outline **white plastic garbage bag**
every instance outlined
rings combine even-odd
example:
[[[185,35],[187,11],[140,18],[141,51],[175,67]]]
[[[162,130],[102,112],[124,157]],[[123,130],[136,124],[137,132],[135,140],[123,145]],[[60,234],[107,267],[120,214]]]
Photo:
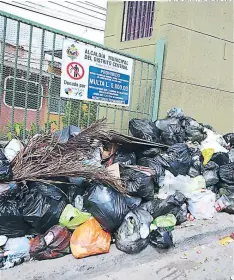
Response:
[[[229,151],[224,147],[227,147],[227,143],[226,142],[222,136],[206,128],[205,127],[205,131],[207,134],[207,138],[203,141],[201,142],[201,146],[200,150],[202,151],[205,149],[211,148],[214,149],[214,153],[223,152],[223,153],[227,153]]]
[[[173,174],[166,170],[165,173],[165,177],[160,180],[159,184],[161,188],[159,190],[158,198],[162,199],[166,199],[168,195],[172,195],[177,191],[178,191],[185,195],[185,197],[189,198],[192,196],[193,192],[198,190],[205,189],[206,185],[205,180],[203,176],[198,176],[194,178],[192,178],[188,176],[178,175],[176,178]]]
[[[18,140],[16,139],[12,139],[7,145],[4,150],[4,153],[7,159],[11,162],[16,156],[23,148],[23,147],[22,143]]]
[[[198,191],[194,192],[190,199],[188,199],[188,209],[191,214],[197,219],[211,219],[214,215],[216,211],[215,206],[215,202],[216,198],[215,193],[209,190],[204,190],[206,191]]]

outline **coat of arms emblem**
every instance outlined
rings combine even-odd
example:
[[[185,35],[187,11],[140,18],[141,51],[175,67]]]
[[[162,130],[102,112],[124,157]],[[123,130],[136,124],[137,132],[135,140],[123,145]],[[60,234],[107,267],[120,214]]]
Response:
[[[72,45],[68,47],[67,52],[66,50],[68,57],[69,57],[73,60],[77,58],[79,54],[78,50],[74,44],[72,44]]]

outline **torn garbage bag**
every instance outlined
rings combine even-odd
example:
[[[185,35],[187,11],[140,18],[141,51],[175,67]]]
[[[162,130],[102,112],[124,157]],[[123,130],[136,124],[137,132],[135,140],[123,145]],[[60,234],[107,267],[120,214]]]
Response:
[[[64,227],[66,227],[71,230],[72,230],[76,229],[79,225],[87,221],[91,216],[91,214],[82,212],[79,210],[75,208],[70,204],[68,204],[65,208],[61,215],[59,220],[59,224]]]
[[[56,225],[52,227],[45,233],[46,234],[36,236],[36,237],[30,240],[30,257],[36,260],[42,260],[53,259],[58,258],[70,253],[70,249],[69,245],[70,243],[71,233],[65,228],[61,226],[57,225]]]
[[[191,214],[197,219],[211,219],[214,215],[216,211],[215,208],[215,203],[216,197],[214,193],[212,191],[208,190],[203,190],[205,191],[198,191],[194,192],[192,197],[189,199],[188,200],[188,209]]]
[[[3,181],[8,181],[12,180],[13,175],[10,163],[5,156],[1,150],[0,151],[0,182]]]
[[[93,255],[108,253],[110,248],[111,237],[110,233],[104,231],[99,224],[94,218],[91,218],[83,224],[76,229],[73,233],[70,241],[70,245],[72,254],[75,258],[81,258]]]
[[[151,245],[160,249],[168,249],[173,246],[173,237],[171,231],[166,231],[163,229],[158,228],[150,232],[150,243]]]
[[[134,152],[131,152],[121,149],[117,151],[114,158],[113,163],[113,164],[116,163],[120,163],[126,165],[136,165],[136,156]]]
[[[220,166],[219,173],[219,175],[222,181],[228,184],[233,185],[234,185],[234,162],[231,162],[231,163],[224,165]]]
[[[140,197],[143,199],[148,200],[152,200],[154,197],[154,185],[153,180],[150,172],[139,170],[136,166],[135,168],[126,166],[120,166],[120,170],[121,178],[124,182],[126,190],[128,194],[133,196]]]
[[[138,253],[148,246],[149,242],[150,225],[153,220],[151,216],[147,211],[143,210],[137,208],[131,212],[126,215],[123,222],[115,234],[116,244],[117,249],[129,254],[133,254]]]
[[[51,184],[41,182],[28,182],[27,185],[28,189],[23,192],[23,197],[19,204],[19,211],[23,217],[24,221],[29,225],[32,230],[31,234],[32,233],[45,233],[48,229],[57,224],[62,213],[68,202],[67,197],[60,189],[55,186]]]
[[[129,129],[133,136],[138,138],[153,142],[159,142],[160,134],[160,133],[155,124],[145,119],[133,119],[129,121]]]
[[[124,196],[119,193],[111,187],[107,187],[99,183],[93,183],[92,187],[89,190],[87,194],[84,198],[84,205],[88,212],[92,214],[94,218],[98,221],[104,230],[111,233],[116,231],[121,224],[125,216],[129,210],[125,200]]]
[[[207,165],[204,168],[202,174],[205,179],[207,187],[212,186],[218,183],[219,181],[218,173],[219,169],[219,167],[215,162],[209,161]]]
[[[167,198],[162,200],[160,199],[155,199],[151,201],[145,202],[147,203],[142,203],[139,208],[147,211],[151,214],[154,219],[157,217],[165,215],[169,213],[173,213],[170,211],[176,211],[174,210],[175,208],[179,211],[181,206],[185,203],[186,199],[186,197],[181,193],[177,191],[172,195],[168,196]]]

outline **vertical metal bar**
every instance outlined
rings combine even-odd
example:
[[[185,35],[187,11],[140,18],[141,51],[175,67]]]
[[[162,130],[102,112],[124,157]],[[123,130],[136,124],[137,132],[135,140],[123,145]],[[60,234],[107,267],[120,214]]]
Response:
[[[123,126],[123,114],[124,108],[122,105],[121,112],[121,119],[120,132],[122,132]]]
[[[100,119],[99,118],[100,110],[100,104],[98,102],[96,116],[96,120]]]
[[[1,108],[3,96],[3,91],[4,85],[3,87],[4,81],[4,66],[5,48],[6,37],[7,23],[7,19],[8,18],[4,17],[3,26],[3,36],[1,46],[1,52],[0,69],[0,120],[1,118]]]
[[[142,38],[143,36],[143,38],[147,36],[145,35],[148,33],[146,33],[148,21],[148,16],[150,1],[147,1],[147,4],[145,14],[145,24],[143,30]]]
[[[51,71],[49,81],[48,99],[47,105],[48,104],[47,112],[47,116],[46,131],[48,131],[50,118],[50,101],[52,89],[52,82],[54,75],[54,57],[55,45],[56,39],[56,35],[54,32],[53,37],[53,46],[52,50],[51,67]]]
[[[45,35],[45,31],[43,28],[42,32],[41,47],[40,63],[39,74],[39,80],[38,97],[37,104],[36,121],[36,130],[38,134],[40,128],[39,127],[40,108],[41,100],[41,98],[43,103],[43,98],[41,90],[42,86],[42,73],[43,69],[44,55],[44,49]]]
[[[148,82],[149,68],[149,64],[147,64],[146,79],[145,86],[144,99],[143,104],[144,102],[143,107],[143,116],[145,114],[145,110],[147,97]]]
[[[33,27],[34,26],[30,25],[30,30],[29,43],[28,60],[27,68],[26,83],[25,101],[24,110],[24,115],[23,132],[23,141],[25,141],[26,135],[27,123],[27,119],[28,95],[29,82],[30,74],[31,55],[32,44],[33,28]]]
[[[69,100],[68,107],[68,113],[69,111],[68,118],[68,127],[71,123],[71,118],[72,104],[72,100]]]
[[[19,44],[20,26],[20,22],[18,22],[17,25],[17,29],[16,46],[15,56],[14,71],[13,87],[12,100],[12,110],[11,127],[11,137],[14,137],[15,130],[14,129],[14,112],[15,102],[16,84],[17,70],[18,56]]]
[[[80,124],[81,120],[82,106],[82,102],[80,99],[79,104],[79,111],[78,122],[78,126],[81,127]]]
[[[58,101],[59,105],[58,103],[58,130],[60,130],[61,123],[60,119],[61,117],[61,113],[62,101],[61,96]]]
[[[142,81],[142,77],[144,65],[142,61],[141,64],[141,68],[140,75],[139,88],[138,95],[137,110],[137,117],[138,117],[140,110],[139,111],[140,107],[140,102],[141,104],[140,99],[141,87]]]
[[[89,104],[88,107],[88,114],[87,127],[90,125],[90,120],[91,106],[91,102],[87,103]]]
[[[117,106],[115,104],[114,106],[114,112],[113,125],[113,129],[115,129],[116,117]]]
[[[136,60],[134,60],[133,65],[132,73],[131,84],[130,101],[130,105],[129,108],[130,110],[128,116],[128,121],[129,121],[131,117],[132,105],[133,95],[134,89],[133,89],[135,77],[136,64]],[[129,128],[128,130],[128,135],[129,133]]]
[[[153,118],[152,119],[153,111],[154,103],[155,95],[155,91],[157,71],[157,65],[156,65],[154,66],[153,67],[152,75],[151,86],[151,94],[149,108],[149,120],[151,120],[152,122]]]
[[[149,27],[148,36],[149,38],[152,34],[153,26],[154,12],[155,5],[155,1],[153,1],[152,4],[150,14]]]
[[[157,66],[156,82],[155,89],[155,93],[154,102],[152,119],[153,121],[157,120],[158,116],[158,112],[159,102],[160,97],[161,83],[163,67],[164,54],[165,44],[165,39],[161,39],[157,41],[156,50],[156,55],[155,62]]]

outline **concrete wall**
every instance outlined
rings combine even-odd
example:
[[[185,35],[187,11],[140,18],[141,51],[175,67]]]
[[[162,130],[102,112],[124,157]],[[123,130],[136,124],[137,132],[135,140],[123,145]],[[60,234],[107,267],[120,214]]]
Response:
[[[124,1],[108,1],[107,17],[105,35],[105,44],[112,47],[134,54],[153,61],[155,57],[155,45],[157,40],[161,38],[166,38],[166,48],[164,60],[164,65],[160,98],[159,113],[160,118],[165,116],[166,112],[171,106],[182,107],[186,114],[196,118],[199,122],[208,123],[215,127],[216,130],[223,133],[234,131],[234,102],[233,69],[233,2],[156,2],[155,8],[154,25],[154,31],[152,37],[124,42],[121,42],[122,22]]]

